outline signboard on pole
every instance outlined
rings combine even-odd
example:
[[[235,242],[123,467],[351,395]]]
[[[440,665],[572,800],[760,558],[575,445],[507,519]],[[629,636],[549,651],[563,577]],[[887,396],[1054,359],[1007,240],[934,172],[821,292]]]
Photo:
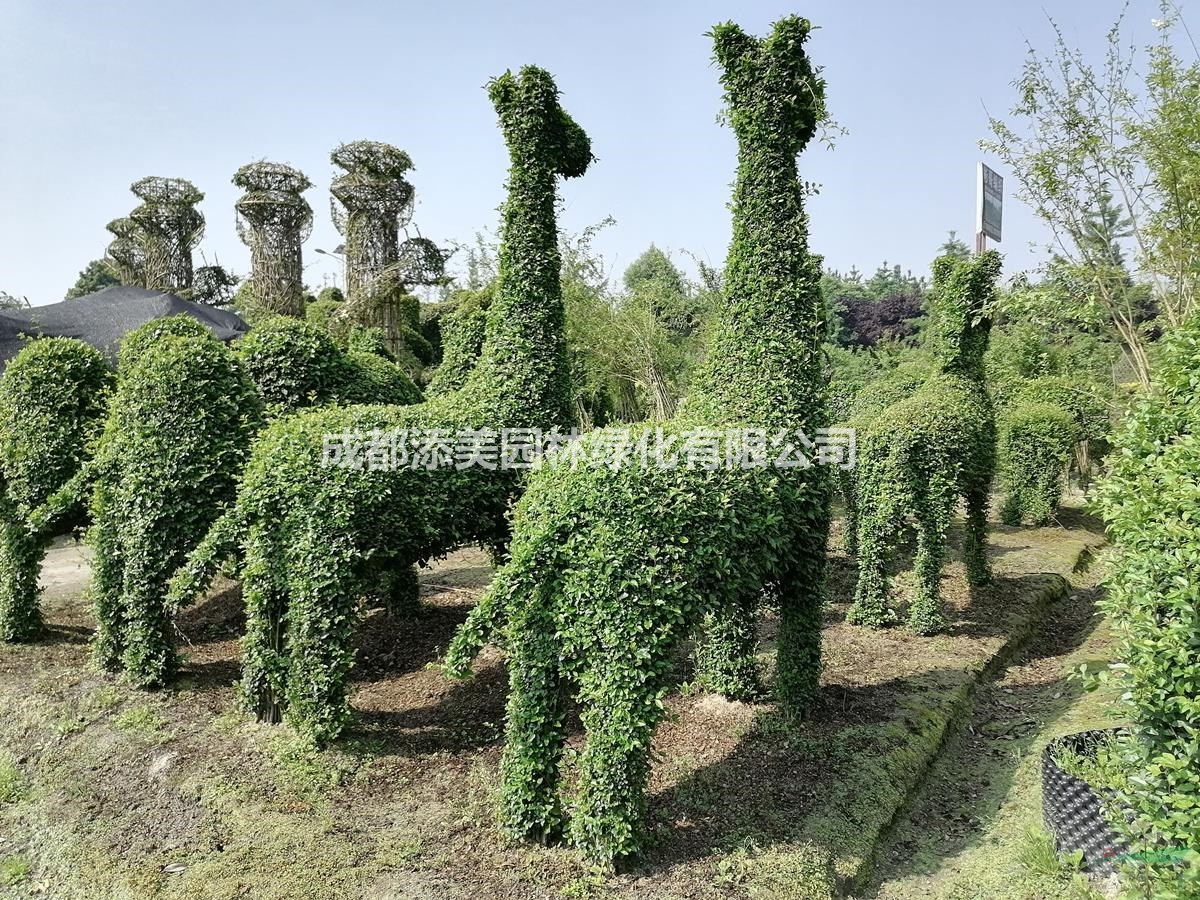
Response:
[[[983,163],[978,164],[977,195],[977,234],[1001,242],[1003,195],[1003,178]]]

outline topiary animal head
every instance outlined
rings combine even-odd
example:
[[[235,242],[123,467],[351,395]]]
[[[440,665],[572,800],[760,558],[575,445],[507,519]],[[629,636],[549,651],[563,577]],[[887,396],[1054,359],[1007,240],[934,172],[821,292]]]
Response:
[[[814,135],[818,126],[827,118],[825,103],[825,81],[811,64],[803,47],[811,31],[810,21],[790,15],[778,21],[769,36],[763,39],[747,34],[735,23],[729,22],[714,27],[710,34],[714,42],[715,59],[724,71],[721,76],[730,123],[740,139],[754,138],[760,142],[773,137],[783,142],[792,153],[798,153]]]
[[[551,75],[543,69],[525,65],[516,76],[510,71],[492,80],[488,86],[489,96],[500,117],[501,125],[514,164],[527,169],[542,169],[568,178],[581,177],[593,159],[589,137],[561,106],[558,90]]]
[[[991,327],[996,284],[1001,268],[1001,256],[996,250],[968,258],[944,256],[933,263],[933,287],[929,297],[931,308],[930,323],[932,348],[937,364],[942,371],[983,376],[983,356],[986,351]]]

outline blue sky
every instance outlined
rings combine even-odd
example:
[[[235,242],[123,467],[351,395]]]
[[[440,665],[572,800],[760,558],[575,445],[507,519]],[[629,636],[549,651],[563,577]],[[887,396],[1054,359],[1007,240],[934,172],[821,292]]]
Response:
[[[1014,0],[992,4],[944,0],[810,0],[799,7],[780,2],[563,2],[306,2],[0,0],[0,289],[43,303],[59,300],[83,265],[107,245],[104,223],[133,207],[129,183],[149,174],[187,177],[206,193],[204,256],[245,275],[250,260],[234,228],[232,173],[245,162],[262,158],[287,162],[304,170],[316,185],[307,195],[317,214],[306,249],[306,280],[319,288],[336,266],[310,251],[339,243],[328,214],[329,152],[337,143],[363,138],[387,141],[407,150],[415,161],[416,225],[435,241],[469,240],[476,230],[494,227],[502,198],[507,156],[483,88],[489,77],[531,62],[555,73],[566,107],[590,134],[598,161],[584,178],[564,184],[562,227],[576,231],[611,214],[617,221],[596,242],[616,276],[651,242],[721,264],[729,237],[727,201],[735,163],[734,136],[717,122],[721,95],[705,31],[730,17],[759,35],[780,15],[798,11],[819,26],[809,51],[826,72],[831,113],[850,132],[830,151],[813,146],[801,158],[802,175],[823,185],[811,203],[812,245],[833,268],[872,270],[884,260],[923,272],[949,228],[971,241],[978,139],[987,135],[986,112],[1007,113],[1027,40],[1046,48],[1053,37],[1045,15],[1055,17],[1073,43],[1101,51],[1104,33],[1121,9],[1120,0]],[[1043,230],[1012,196],[1008,180],[1003,249],[1009,272],[1037,265]],[[1157,3],[1134,0],[1129,22],[1142,43],[1152,40]]]

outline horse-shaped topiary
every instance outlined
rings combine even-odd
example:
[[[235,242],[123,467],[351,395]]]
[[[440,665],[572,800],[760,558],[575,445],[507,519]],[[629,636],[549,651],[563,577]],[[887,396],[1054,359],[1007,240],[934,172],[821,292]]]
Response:
[[[31,525],[34,512],[78,473],[88,460],[103,424],[114,375],[99,351],[81,341],[61,336],[33,340],[9,362],[0,381],[0,642],[30,641],[41,632],[39,573],[54,532]],[[59,530],[67,530],[74,522],[61,522]]]
[[[247,467],[234,508],[212,530],[177,579],[171,596],[181,603],[203,587],[222,558],[244,549],[243,589],[249,615],[243,663],[245,693],[263,721],[285,720],[320,742],[336,737],[349,719],[346,682],[355,654],[353,641],[361,598],[378,591],[381,576],[392,578],[396,592],[413,593],[412,567],[470,542],[499,549],[507,542],[507,514],[526,473],[516,467],[395,464],[401,454],[417,460],[433,434],[549,428],[569,424],[570,411],[555,204],[557,178],[582,176],[592,159],[588,137],[562,108],[553,78],[541,68],[527,67],[492,80],[487,90],[499,116],[511,161],[495,297],[489,309],[482,355],[460,389],[415,406],[356,406],[303,413],[277,421],[264,432]],[[328,466],[329,439],[345,435],[372,435],[396,442],[383,466]]]
[[[931,634],[945,628],[939,585],[944,562],[946,536],[959,496],[966,498],[967,518],[963,552],[970,584],[981,585],[991,577],[985,548],[987,504],[995,465],[996,427],[992,404],[984,384],[983,363],[991,325],[991,306],[1002,260],[994,250],[970,259],[945,256],[934,262],[930,325],[937,370],[911,397],[856,419],[858,455],[854,492],[859,578],[854,602],[846,616],[851,623],[881,626],[895,622],[896,614],[888,605],[887,555],[902,526],[912,519],[917,531],[916,572],[919,585],[909,613],[909,626],[918,634]]]
[[[737,431],[758,428],[798,443],[797,429],[812,433],[826,424],[820,349],[823,320],[819,261],[810,255],[796,158],[824,117],[824,84],[802,49],[811,29],[806,19],[781,19],[767,39],[752,38],[731,22],[712,31],[729,116],[738,141],[738,170],[733,202],[733,240],[726,267],[726,295],[694,393],[674,420],[625,429],[602,429],[545,458],[516,509],[510,558],[451,646],[446,670],[464,676],[481,645],[495,635],[507,649],[511,688],[502,769],[502,823],[514,835],[547,839],[564,826],[560,766],[567,729],[567,696],[576,695],[587,734],[569,838],[600,863],[635,852],[641,845],[651,742],[678,649],[688,635],[707,623],[700,656],[701,681],[726,695],[748,697],[760,692],[754,652],[757,609],[765,591],[779,601],[780,614],[778,691],[798,709],[817,691],[830,479],[822,467],[622,464],[610,448],[693,444],[712,460],[745,450]]]

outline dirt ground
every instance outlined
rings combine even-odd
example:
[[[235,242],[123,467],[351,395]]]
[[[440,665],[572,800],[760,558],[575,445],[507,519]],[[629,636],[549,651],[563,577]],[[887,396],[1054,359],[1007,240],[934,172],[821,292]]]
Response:
[[[969,702],[974,685],[994,670],[1048,603],[1061,602],[1063,579],[1082,552],[1101,543],[1095,523],[1069,510],[1058,527],[991,530],[996,583],[971,595],[956,557],[943,580],[952,623],[949,634],[921,639],[898,629],[871,631],[844,624],[854,578],[844,554],[833,553],[821,701],[810,720],[793,723],[770,704],[735,704],[694,691],[681,661],[680,686],[656,739],[650,848],[614,876],[591,870],[568,849],[507,843],[493,825],[493,796],[502,741],[506,682],[501,658],[489,650],[469,683],[448,682],[433,666],[490,575],[486,557],[475,551],[461,551],[422,572],[423,609],[411,618],[390,619],[379,609],[365,614],[353,698],[359,721],[333,749],[316,753],[284,728],[256,725],[237,705],[238,639],[244,623],[238,589],[228,584],[182,617],[179,626],[186,663],[177,686],[154,694],[136,692],[90,665],[85,555],[73,545],[54,548],[44,574],[48,636],[38,644],[0,649],[0,799],[6,779],[17,787],[0,807],[0,896],[65,898],[359,898],[814,897],[864,881],[876,844]],[[768,615],[762,631],[762,657],[769,671],[775,622]],[[893,842],[889,854],[910,853]]]

